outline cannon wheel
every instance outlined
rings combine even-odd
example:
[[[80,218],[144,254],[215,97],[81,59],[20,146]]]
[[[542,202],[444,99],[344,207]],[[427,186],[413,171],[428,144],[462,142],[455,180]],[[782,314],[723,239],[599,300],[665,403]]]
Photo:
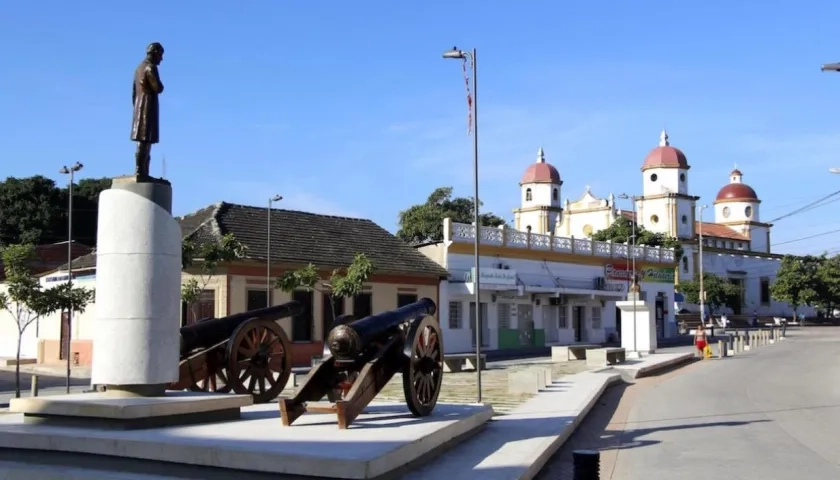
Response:
[[[202,371],[203,375],[194,379],[194,383],[189,387],[191,391],[202,392],[230,393],[231,387],[228,377],[225,359],[225,351],[221,348],[216,348],[207,353],[205,360],[205,367]]]
[[[443,350],[441,329],[433,316],[425,316],[420,320],[415,320],[411,325],[408,332],[404,353],[407,358],[406,364],[403,374],[403,386],[406,402],[410,411],[416,416],[427,416],[432,412],[437,402],[441,389],[443,373]]]
[[[268,320],[250,319],[238,327],[231,338],[227,348],[228,365],[227,370],[232,388],[237,394],[252,394],[255,403],[266,403],[276,398],[285,387],[291,373],[292,365],[291,343],[283,330],[276,322]]]

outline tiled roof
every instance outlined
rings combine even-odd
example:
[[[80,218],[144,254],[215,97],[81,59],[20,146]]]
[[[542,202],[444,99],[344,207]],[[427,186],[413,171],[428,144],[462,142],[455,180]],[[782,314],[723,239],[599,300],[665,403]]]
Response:
[[[749,240],[746,236],[725,225],[718,224],[714,223],[702,222],[702,231],[704,236],[729,239],[743,241]],[[622,210],[621,214],[630,220],[634,220],[634,212],[630,211]],[[701,222],[696,222],[696,231],[699,233],[701,229]]]
[[[703,236],[732,239],[733,240],[746,241],[749,239],[744,235],[739,233],[728,226],[714,223],[702,222],[696,222],[696,230],[699,236],[702,227]]]
[[[291,210],[271,209],[271,261],[277,264],[303,264],[312,263],[319,267],[328,269],[345,267],[352,263],[355,254],[363,253],[371,260],[377,273],[428,275],[442,277],[448,276],[448,271],[370,220],[324,215]],[[265,261],[267,248],[267,208],[239,205],[222,202],[199,210],[191,214],[176,218],[181,226],[184,237],[197,243],[216,242],[224,235],[230,233],[247,248],[247,259]],[[73,260],[73,269],[95,267],[95,253]]]

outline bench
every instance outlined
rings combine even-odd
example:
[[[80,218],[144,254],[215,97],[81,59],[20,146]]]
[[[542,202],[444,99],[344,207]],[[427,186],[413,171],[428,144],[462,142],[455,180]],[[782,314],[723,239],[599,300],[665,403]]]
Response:
[[[567,362],[573,360],[582,360],[586,359],[586,351],[589,349],[595,349],[600,348],[600,345],[592,345],[574,344],[576,345],[552,346],[551,351],[552,362]]]
[[[464,370],[476,370],[475,354],[466,353],[464,354],[456,354],[444,355],[444,372],[451,373],[460,372]],[[481,353],[480,360],[480,370],[486,370],[486,355]]]
[[[609,348],[604,348],[590,349],[587,353],[587,366],[598,367],[603,367],[625,362],[625,348],[611,347]]]

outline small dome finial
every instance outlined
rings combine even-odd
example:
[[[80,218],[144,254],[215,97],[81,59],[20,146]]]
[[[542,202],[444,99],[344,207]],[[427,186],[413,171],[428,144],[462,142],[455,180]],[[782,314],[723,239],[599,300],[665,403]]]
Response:
[[[544,150],[541,146],[538,151],[537,162],[535,163],[545,163],[545,157]]]
[[[669,146],[669,137],[665,129],[663,128],[660,134],[660,139],[659,146]]]

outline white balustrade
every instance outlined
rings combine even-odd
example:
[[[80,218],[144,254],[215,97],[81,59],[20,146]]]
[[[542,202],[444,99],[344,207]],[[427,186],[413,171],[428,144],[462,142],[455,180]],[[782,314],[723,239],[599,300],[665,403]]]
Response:
[[[674,249],[669,248],[638,245],[634,246],[620,243],[593,241],[587,238],[560,237],[551,235],[531,234],[502,226],[503,227],[481,227],[480,232],[481,238],[480,243],[486,245],[506,246],[516,248],[526,248],[538,250],[617,258],[634,258],[648,262],[663,263],[675,263]],[[459,243],[474,243],[476,229],[473,225],[451,222],[447,219],[445,225],[451,226],[451,230],[445,235],[445,239]]]

